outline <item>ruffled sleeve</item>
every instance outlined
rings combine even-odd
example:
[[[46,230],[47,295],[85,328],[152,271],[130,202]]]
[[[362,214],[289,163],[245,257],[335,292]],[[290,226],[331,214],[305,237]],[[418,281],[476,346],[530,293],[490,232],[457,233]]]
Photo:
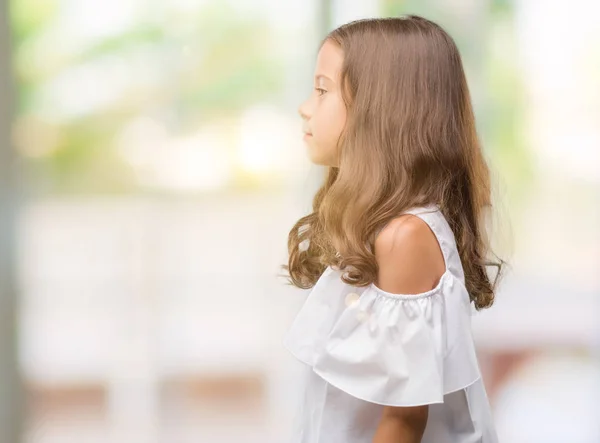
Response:
[[[372,285],[365,288],[356,288],[339,282],[337,278],[321,284],[311,295],[296,319],[286,339],[287,346],[293,354],[312,367],[315,373],[337,388],[357,398],[374,403],[393,406],[413,406],[443,402],[444,395],[465,388],[479,379],[480,374],[470,327],[470,306],[468,294],[462,283],[447,271],[435,289],[424,293],[412,295],[390,294]]]

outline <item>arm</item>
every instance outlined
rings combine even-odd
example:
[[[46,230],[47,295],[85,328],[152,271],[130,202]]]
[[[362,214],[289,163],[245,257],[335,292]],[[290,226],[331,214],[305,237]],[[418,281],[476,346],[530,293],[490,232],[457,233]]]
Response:
[[[445,269],[444,259],[436,238],[426,223],[417,217],[406,215],[394,220],[383,229],[375,241],[375,254],[379,269],[377,286],[387,292],[402,294],[417,294],[435,288]],[[428,415],[428,405],[411,407],[385,407],[372,443],[420,443],[427,423]]]
[[[385,407],[372,443],[420,443],[424,432],[428,417],[428,405],[423,406],[411,407]]]

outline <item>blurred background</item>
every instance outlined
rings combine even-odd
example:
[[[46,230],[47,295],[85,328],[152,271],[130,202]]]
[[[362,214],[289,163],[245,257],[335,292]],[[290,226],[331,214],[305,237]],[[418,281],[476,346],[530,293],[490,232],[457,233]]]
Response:
[[[0,0],[0,443],[89,443],[286,442],[294,418],[298,363],[282,348],[281,339],[307,292],[286,286],[277,267],[286,261],[287,231],[306,212],[324,171],[310,165],[304,155],[297,106],[310,93],[318,42],[334,27],[357,18],[417,13],[440,23],[454,37],[462,53],[485,150],[493,170],[497,198],[496,249],[510,264],[493,308],[480,313],[473,319],[480,360],[502,443],[599,443],[600,315],[600,3],[588,0],[295,0]]]

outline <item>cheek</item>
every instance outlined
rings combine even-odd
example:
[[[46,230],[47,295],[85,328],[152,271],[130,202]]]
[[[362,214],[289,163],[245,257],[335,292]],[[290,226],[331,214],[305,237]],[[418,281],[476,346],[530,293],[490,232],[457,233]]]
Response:
[[[340,99],[333,99],[327,102],[324,102],[318,111],[315,115],[315,123],[313,131],[316,141],[323,143],[329,147],[335,146],[345,125],[346,119],[346,112],[344,104]]]
[[[313,138],[309,144],[309,154],[312,162],[320,165],[329,166],[337,166],[337,156],[336,152],[337,144],[346,121],[346,111],[343,102],[341,103],[328,103],[327,106],[323,106],[314,115],[311,127],[313,132]]]
[[[336,134],[336,143],[343,130],[345,126],[346,122],[346,109],[344,103],[340,100],[337,107],[336,114],[335,112],[336,117],[332,123],[332,128]]]

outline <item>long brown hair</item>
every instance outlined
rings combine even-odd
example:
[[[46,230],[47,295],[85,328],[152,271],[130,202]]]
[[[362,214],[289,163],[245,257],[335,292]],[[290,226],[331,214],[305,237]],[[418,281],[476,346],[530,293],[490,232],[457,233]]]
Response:
[[[337,146],[338,167],[329,167],[325,181],[314,197],[312,213],[300,219],[290,231],[288,240],[289,260],[286,268],[291,284],[305,289],[313,286],[329,264],[345,271],[342,278],[347,284],[365,286],[376,281],[378,269],[372,245],[379,229],[408,208],[433,204],[438,205],[453,231],[464,270],[466,287],[477,309],[489,307],[494,302],[494,286],[485,268],[491,264],[498,266],[497,282],[502,263],[487,262],[491,253],[485,229],[485,215],[491,207],[490,174],[478,140],[469,92],[459,52],[451,37],[437,24],[416,15],[403,18],[368,19],[351,22],[332,31],[325,39],[339,45],[344,55],[341,77],[341,87],[347,110],[347,121]]]

